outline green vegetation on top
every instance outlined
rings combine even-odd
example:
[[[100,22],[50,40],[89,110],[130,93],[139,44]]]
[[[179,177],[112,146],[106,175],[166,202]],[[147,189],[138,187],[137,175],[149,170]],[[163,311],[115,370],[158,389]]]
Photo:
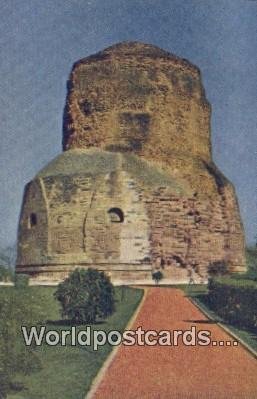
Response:
[[[186,193],[188,189],[184,184],[175,179],[167,173],[160,169],[155,165],[150,164],[149,162],[137,156],[132,154],[124,153],[122,158],[124,159],[123,164],[124,169],[131,173],[134,177],[140,180],[148,186],[166,186],[172,188],[176,194]]]
[[[95,177],[120,170],[124,170],[137,180],[150,187],[158,186],[166,186],[171,187],[174,192],[179,193],[185,192],[186,188],[179,182],[164,171],[144,160],[132,154],[125,153],[121,154],[120,153],[104,151],[96,149],[85,150],[77,149],[73,149],[64,152],[58,156],[37,174],[37,176],[42,178],[52,176],[64,176],[80,174],[87,176],[91,176]]]

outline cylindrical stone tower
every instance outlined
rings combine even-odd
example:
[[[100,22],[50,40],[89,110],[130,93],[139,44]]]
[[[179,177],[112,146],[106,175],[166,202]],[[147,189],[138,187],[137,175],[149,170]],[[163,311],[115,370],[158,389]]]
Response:
[[[162,267],[166,278],[173,282],[182,282],[186,277],[185,269],[189,266],[194,268],[200,279],[207,277],[209,265],[214,262],[226,262],[229,272],[241,272],[245,270],[244,235],[234,188],[225,176],[221,173],[212,160],[210,134],[210,105],[206,98],[199,69],[187,61],[151,45],[135,42],[124,42],[74,63],[67,87],[68,91],[63,120],[63,153],[40,172],[26,188],[20,222],[17,271],[28,273],[35,278],[61,279],[77,266],[84,267],[94,266],[109,273],[114,280],[134,282],[151,279],[151,269]]]

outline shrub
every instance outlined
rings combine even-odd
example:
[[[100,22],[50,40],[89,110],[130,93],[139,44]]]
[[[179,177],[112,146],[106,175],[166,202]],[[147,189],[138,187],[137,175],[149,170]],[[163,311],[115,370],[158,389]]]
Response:
[[[157,271],[156,271],[152,273],[152,277],[155,281],[156,284],[160,283],[159,282],[163,277],[163,273],[159,270]]]
[[[109,278],[102,272],[91,268],[87,270],[76,269],[64,282],[60,283],[54,295],[56,299],[60,302],[62,309],[62,315],[74,322],[79,323],[94,323],[98,317],[101,318],[111,315],[114,311],[114,288]]]
[[[209,264],[208,267],[208,273],[211,277],[218,276],[222,276],[228,273],[228,267],[226,262],[222,260],[220,261],[215,261]]]
[[[25,274],[15,274],[14,281],[15,287],[18,288],[24,288],[28,287],[29,283],[29,276]]]
[[[233,275],[233,279],[242,280],[240,279],[247,280],[252,280],[257,282],[257,248],[255,247],[248,247],[246,250],[247,272],[243,273],[234,273]]]
[[[254,330],[257,326],[257,309],[256,305],[257,301],[257,283],[250,280],[241,280],[233,279],[226,277],[228,278],[221,278],[211,279],[209,282],[209,288],[208,301],[211,308],[226,321],[240,327]]]
[[[5,282],[12,281],[13,279],[13,273],[10,267],[2,266],[0,264],[0,281]]]
[[[257,281],[257,248],[255,247],[251,247],[253,248],[247,248],[246,252],[246,256],[247,262],[248,270],[246,274],[247,278]]]

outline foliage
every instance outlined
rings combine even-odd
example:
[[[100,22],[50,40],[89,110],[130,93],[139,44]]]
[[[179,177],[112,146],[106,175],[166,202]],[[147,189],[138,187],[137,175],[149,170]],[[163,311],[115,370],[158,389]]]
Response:
[[[67,317],[72,321],[78,323],[86,322],[87,323],[94,323],[97,318],[103,318],[112,314],[115,308],[114,303],[114,290],[109,278],[102,272],[91,268],[87,270],[76,269],[64,282],[60,283],[57,290],[54,295],[57,300],[61,303],[63,317]]]
[[[152,277],[155,281],[157,285],[162,278],[163,278],[163,273],[159,270],[152,273]]]
[[[21,332],[21,325],[30,326],[35,325],[42,320],[45,316],[40,309],[40,296],[35,296],[36,292],[28,288],[11,288],[3,288],[0,295],[0,371],[0,398],[5,398],[7,393],[11,390],[16,390],[21,389],[22,385],[16,379],[16,373],[21,372],[24,374],[28,374],[40,367],[39,361],[34,351],[34,347],[25,347]]]
[[[257,281],[257,247],[251,247],[246,249],[246,257],[248,270],[246,274],[247,278]]]
[[[250,280],[239,280],[226,277],[227,278],[222,278],[210,279],[209,284],[208,304],[214,311],[226,321],[236,326],[255,330],[257,326],[257,310],[256,306],[257,300],[257,283]]]
[[[13,246],[9,246],[4,248],[0,248],[0,265],[2,266],[14,268],[15,262],[16,264],[17,250],[17,246],[15,243]]]
[[[256,281],[257,283],[257,248],[255,247],[248,247],[246,250],[246,256],[247,268],[247,272],[242,274],[236,273],[233,275],[233,279],[242,280],[240,279],[246,280],[244,279]]]
[[[14,277],[14,268],[16,257],[16,245],[12,247],[11,246],[6,248],[0,248],[0,281],[3,282],[9,282],[13,281]]]
[[[14,281],[15,287],[18,288],[24,288],[28,287],[29,283],[29,276],[25,274],[15,274]]]
[[[13,273],[10,267],[2,266],[0,264],[0,280],[1,282],[5,282],[12,281],[13,279]]]
[[[228,273],[228,267],[226,262],[222,260],[221,261],[217,261],[211,262],[208,266],[208,274],[212,277],[218,276],[222,276]]]

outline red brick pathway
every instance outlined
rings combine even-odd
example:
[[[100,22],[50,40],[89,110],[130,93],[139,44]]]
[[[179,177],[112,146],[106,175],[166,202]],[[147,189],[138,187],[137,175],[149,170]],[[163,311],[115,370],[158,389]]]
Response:
[[[257,399],[257,361],[241,345],[228,347],[200,346],[185,346],[179,345],[178,347],[150,346],[120,346],[114,359],[106,371],[93,397],[95,399],[135,399],[139,398],[156,399],[240,399]],[[193,324],[199,329],[211,331],[212,340],[233,340],[219,326],[209,323],[205,316],[188,300],[180,290],[169,288],[154,287],[148,290],[145,300],[132,328],[135,329],[139,326],[146,330],[161,330],[190,329]]]

